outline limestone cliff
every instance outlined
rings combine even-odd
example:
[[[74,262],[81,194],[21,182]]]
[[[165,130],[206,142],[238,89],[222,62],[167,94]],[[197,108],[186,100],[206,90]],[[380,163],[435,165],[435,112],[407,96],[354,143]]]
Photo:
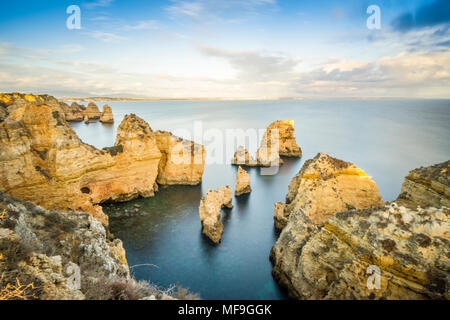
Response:
[[[161,156],[150,128],[144,121],[135,117],[125,117],[122,128],[119,128],[116,146],[101,151],[82,142],[68,125],[59,104],[47,105],[23,104],[9,110],[9,117],[0,123],[0,190],[21,199],[35,203],[49,209],[85,211],[90,213],[107,225],[107,216],[103,214],[101,207],[95,204],[108,200],[128,200],[139,195],[150,196],[154,194],[159,160]],[[125,132],[131,128],[137,132]]]
[[[271,123],[266,129],[266,131],[262,139],[260,147],[257,152],[257,161],[263,166],[272,165],[278,161],[282,162],[279,156],[294,157],[301,157],[302,153],[300,148],[297,144],[294,134],[293,121],[291,120],[279,120]]]
[[[84,120],[84,118],[83,109],[78,104],[74,103],[72,103],[70,107],[65,103],[61,103],[64,113],[66,121],[73,122],[79,122]]]
[[[153,196],[158,188],[156,181],[158,174],[161,178],[160,183],[175,184],[196,184],[201,181],[204,165],[204,147],[188,141],[181,140],[166,133],[161,135],[158,143],[155,133],[145,121],[134,115],[127,115],[119,126],[115,146],[99,150],[82,142],[66,122],[64,112],[60,103],[52,97],[17,94],[1,94],[0,100],[6,113],[6,118],[0,122],[0,190],[12,195],[22,200],[33,202],[46,208],[65,211],[70,210],[89,212],[106,225],[108,219],[98,204],[109,200],[116,201],[125,201],[139,196],[148,197]],[[179,152],[175,145],[183,145],[190,159],[195,159],[191,164],[174,162],[172,152]],[[160,170],[160,161],[163,153],[165,158]],[[202,162],[196,162],[200,157]]]
[[[442,163],[427,167],[423,167],[412,170],[405,178],[402,187],[401,192],[398,198],[398,202],[408,206],[416,207],[418,205],[425,207],[431,206],[437,208],[444,206],[450,208],[450,160]]]
[[[107,106],[109,105],[105,105],[104,104],[103,109],[100,119],[100,122],[105,123],[114,123],[114,118],[111,107]]]
[[[18,201],[0,192],[0,247],[0,290],[4,294],[8,294],[7,285],[17,286],[17,280],[25,290],[21,297],[10,297],[16,299],[20,298],[35,299],[85,299],[85,294],[89,287],[96,286],[99,279],[130,281],[129,270],[121,240],[109,240],[103,225],[89,214],[70,212],[62,214],[55,211],[49,211],[31,204]]]
[[[275,205],[274,212],[274,219],[276,227],[280,229],[285,226],[291,213],[301,209],[315,224],[321,224],[336,212],[344,211],[352,208],[361,209],[382,204],[381,197],[376,183],[362,170],[355,165],[329,156],[323,153],[319,153],[315,158],[306,161],[301,170],[290,182],[285,204],[279,203]]]
[[[251,156],[247,149],[246,150],[243,146],[239,146],[235,153],[233,158],[232,160],[232,164],[237,165],[242,165],[251,167],[258,166],[258,164],[256,160]]]
[[[92,103],[89,103],[87,107],[83,112],[84,115],[87,116],[90,121],[95,121],[101,118],[101,113],[98,107],[95,103],[91,102]]]
[[[301,299],[449,299],[450,267],[450,259],[448,252],[450,233],[449,208],[421,208],[409,209],[394,202],[389,204],[359,210],[353,209],[344,210],[324,219],[320,219],[320,224],[302,207],[292,209],[287,223],[271,251],[270,257],[274,264],[273,275],[289,292],[292,297]],[[278,210],[283,210],[282,204]],[[427,168],[432,171],[436,168]]]
[[[239,196],[243,194],[249,193],[253,190],[251,190],[250,181],[250,177],[248,173],[240,166],[239,166],[236,178],[235,192],[235,196]]]
[[[201,182],[205,163],[205,155],[206,157],[204,146],[175,136],[169,132],[161,131],[156,131],[155,133],[157,145],[162,155],[159,165],[159,171],[157,181],[160,184],[167,184],[171,185],[175,184],[192,185],[196,185]]]
[[[220,243],[221,238],[223,231],[223,225],[221,220],[221,216],[220,209],[223,207],[232,208],[232,191],[229,186],[225,186],[216,190],[209,190],[203,198],[201,199],[199,209],[200,220],[202,224],[202,231],[210,240],[216,244]]]

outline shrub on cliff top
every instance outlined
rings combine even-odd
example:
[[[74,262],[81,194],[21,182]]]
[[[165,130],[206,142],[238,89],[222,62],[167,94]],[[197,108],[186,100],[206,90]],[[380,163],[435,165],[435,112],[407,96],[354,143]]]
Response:
[[[107,151],[112,156],[114,156],[118,154],[123,152],[123,145],[119,144],[119,145],[111,147],[106,147],[101,150],[103,150]]]

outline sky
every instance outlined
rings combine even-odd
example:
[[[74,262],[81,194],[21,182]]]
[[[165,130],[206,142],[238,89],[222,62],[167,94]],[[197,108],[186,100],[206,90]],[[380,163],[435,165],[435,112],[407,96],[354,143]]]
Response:
[[[240,98],[261,99],[284,98],[450,98],[450,0],[368,0],[339,1],[263,0],[76,0],[30,1],[1,1],[0,38],[0,92],[27,92],[65,97],[194,98]],[[80,29],[69,29],[66,24],[72,12],[67,13],[67,8],[73,4],[80,8]],[[376,5],[380,10],[380,28],[368,28],[367,21],[374,11],[366,12],[370,5]]]

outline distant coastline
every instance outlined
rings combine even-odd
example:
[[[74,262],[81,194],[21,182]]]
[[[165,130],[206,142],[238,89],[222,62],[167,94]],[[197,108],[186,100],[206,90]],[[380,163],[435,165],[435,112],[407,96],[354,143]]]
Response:
[[[66,97],[61,97],[57,100],[67,103],[78,102],[84,103],[97,102],[112,102],[135,101],[292,101],[315,100],[436,100],[448,100],[449,98],[434,98],[424,97],[420,98],[402,97],[331,97],[260,97],[253,98],[243,97],[230,98],[224,97],[213,97],[209,98],[205,97],[195,97],[153,98],[124,98],[102,97],[86,97],[82,98]]]

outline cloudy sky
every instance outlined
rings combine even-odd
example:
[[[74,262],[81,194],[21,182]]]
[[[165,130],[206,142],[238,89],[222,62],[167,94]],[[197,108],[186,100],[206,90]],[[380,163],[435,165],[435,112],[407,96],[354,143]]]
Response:
[[[0,91],[47,93],[60,97],[108,96],[117,97],[213,97],[236,98],[271,98],[290,97],[303,98],[367,97],[450,98],[450,0],[364,0],[356,1],[247,0],[90,0],[26,1],[1,1],[0,38]],[[67,29],[66,22],[69,16],[66,11],[70,5],[78,5],[81,10],[81,29]],[[370,15],[366,11],[371,4],[379,6],[381,13],[381,29],[368,29],[366,23]]]

